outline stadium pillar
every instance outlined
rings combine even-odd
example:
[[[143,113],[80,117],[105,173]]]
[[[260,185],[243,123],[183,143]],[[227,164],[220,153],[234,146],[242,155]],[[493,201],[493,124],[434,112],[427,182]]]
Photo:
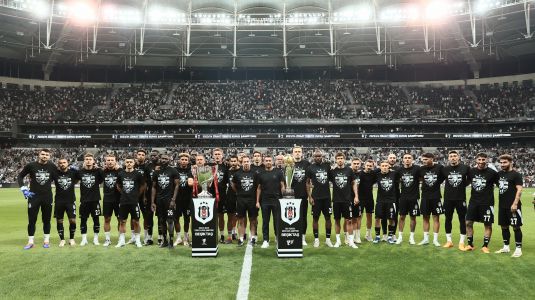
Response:
[[[287,72],[288,71],[287,54],[286,35],[286,0],[283,4],[283,15],[282,13],[283,21],[283,51],[284,67],[284,71]]]
[[[533,37],[533,33],[531,32],[530,23],[530,3],[527,1],[529,0],[524,0],[524,9],[526,28],[526,34],[524,34],[525,39],[529,39]]]

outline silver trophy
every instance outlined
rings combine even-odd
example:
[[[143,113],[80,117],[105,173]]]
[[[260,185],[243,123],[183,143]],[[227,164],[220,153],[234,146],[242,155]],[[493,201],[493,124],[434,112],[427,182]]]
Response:
[[[217,173],[217,165],[211,166],[205,165],[201,166],[194,165],[192,168],[192,172],[194,179],[194,191],[196,192],[198,184],[200,184],[203,190],[199,193],[196,193],[198,198],[214,198],[208,191],[208,187],[212,184]]]

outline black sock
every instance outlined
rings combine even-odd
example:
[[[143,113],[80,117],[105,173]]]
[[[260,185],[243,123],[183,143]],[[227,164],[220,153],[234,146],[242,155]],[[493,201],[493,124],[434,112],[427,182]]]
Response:
[[[394,231],[395,227],[394,225],[388,225],[388,234],[390,237],[394,235]]]
[[[87,232],[87,218],[81,218],[80,228],[81,230],[81,234],[86,234]]]
[[[174,220],[170,219],[168,219],[167,222],[167,228],[169,235],[170,239],[173,239],[174,235]]]
[[[313,232],[314,238],[319,238],[319,230],[317,229],[313,229]]]
[[[516,248],[521,248],[522,246],[522,242],[523,234],[520,227],[515,227],[514,230],[515,240]]]
[[[488,247],[488,245],[490,241],[490,237],[484,236],[484,240],[483,247]]]
[[[388,227],[387,219],[381,219],[381,225],[383,234],[387,234],[387,225]]]
[[[70,223],[69,226],[69,231],[70,239],[74,239],[76,228],[76,223]]]
[[[57,225],[57,229],[60,239],[60,240],[64,240],[64,228],[63,223],[58,222]]]
[[[331,236],[331,227],[327,227],[329,228],[326,228],[326,237],[328,240]]]
[[[100,223],[99,216],[93,216],[93,229],[94,233],[99,233],[100,229]]]
[[[469,246],[473,246],[473,236],[467,236],[467,242]]]
[[[502,228],[502,233],[503,241],[504,245],[508,246],[510,243],[510,237],[511,235],[508,227],[506,228]]]
[[[381,228],[379,227],[375,227],[375,232],[376,236],[380,236],[380,232]]]

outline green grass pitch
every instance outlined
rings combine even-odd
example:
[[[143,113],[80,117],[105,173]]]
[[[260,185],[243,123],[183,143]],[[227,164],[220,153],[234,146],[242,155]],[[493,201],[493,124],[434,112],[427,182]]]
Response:
[[[456,248],[447,249],[424,246],[373,244],[364,242],[358,250],[345,247],[337,249],[326,248],[323,244],[324,236],[323,222],[319,223],[322,246],[316,249],[311,246],[313,240],[310,215],[307,237],[309,244],[305,249],[303,259],[277,259],[273,244],[269,249],[254,248],[249,297],[253,299],[294,299],[298,298],[317,299],[387,298],[428,299],[535,299],[535,292],[532,286],[535,268],[535,214],[531,202],[534,189],[526,189],[523,194],[524,238],[523,256],[518,259],[492,253],[487,255],[480,252],[483,235],[482,224],[475,225],[475,243],[477,251],[465,254]],[[236,297],[245,248],[221,244],[218,258],[191,258],[190,249],[180,246],[174,250],[160,249],[154,246],[138,249],[131,246],[119,249],[96,246],[58,248],[56,222],[52,220],[51,249],[40,248],[42,240],[42,226],[38,220],[36,236],[36,248],[25,252],[22,248],[27,241],[26,232],[27,218],[24,198],[17,189],[0,189],[0,298],[11,299],[25,298],[38,299],[44,298],[115,299],[119,298],[232,299]],[[501,229],[495,224],[490,247],[493,252],[502,246]],[[455,245],[458,241],[458,223],[454,221],[453,235]],[[421,221],[419,217],[416,236],[417,241],[422,238]],[[442,216],[440,242],[445,242]],[[117,242],[117,232],[113,231],[113,242]],[[408,241],[408,223],[404,239]],[[75,240],[80,241],[79,229]],[[91,233],[92,220],[88,225]],[[514,235],[511,242],[514,248]]]

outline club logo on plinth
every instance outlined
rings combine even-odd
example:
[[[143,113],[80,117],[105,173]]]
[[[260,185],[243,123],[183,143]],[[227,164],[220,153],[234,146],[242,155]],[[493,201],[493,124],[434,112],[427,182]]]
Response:
[[[298,209],[293,201],[288,201],[283,205],[285,206],[281,206],[282,214],[281,216],[283,221],[289,225],[291,225],[298,221],[300,217],[299,213],[299,209]]]
[[[196,208],[196,212],[195,217],[197,221],[203,224],[205,224],[209,222],[213,219],[213,214],[211,211],[209,203],[206,201],[201,201]]]

